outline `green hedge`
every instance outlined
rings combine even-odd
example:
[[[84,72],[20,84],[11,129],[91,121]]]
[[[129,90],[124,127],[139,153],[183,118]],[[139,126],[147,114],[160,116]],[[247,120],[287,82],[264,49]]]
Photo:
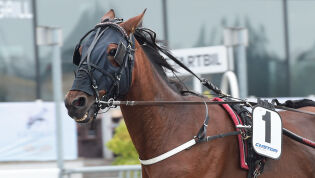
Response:
[[[138,154],[132,142],[126,126],[124,121],[121,121],[119,125],[115,130],[115,134],[114,136],[106,145],[111,151],[117,155],[117,156],[112,164],[117,165],[125,165],[140,164]]]

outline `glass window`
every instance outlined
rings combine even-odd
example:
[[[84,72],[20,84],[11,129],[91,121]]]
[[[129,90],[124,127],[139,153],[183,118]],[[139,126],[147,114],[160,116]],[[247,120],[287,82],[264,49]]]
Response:
[[[172,49],[206,46],[223,45],[223,30],[227,27],[246,27],[249,32],[249,45],[247,49],[248,75],[248,79],[249,95],[262,96],[270,96],[274,95],[281,96],[285,95],[286,89],[283,84],[287,79],[285,75],[279,71],[283,71],[284,55],[284,40],[283,29],[282,6],[281,1],[251,0],[211,0],[207,1],[199,0],[194,1],[184,0],[173,0],[168,2],[168,25],[170,45]],[[215,76],[211,75],[211,80],[217,83],[219,76]],[[237,61],[233,62],[237,65]]]
[[[294,96],[300,96],[315,95],[315,32],[315,25],[311,19],[315,14],[314,10],[315,6],[315,1],[289,1],[288,5],[288,9],[289,17],[288,16],[289,23],[290,55],[291,71],[290,69],[292,79],[291,86],[291,94]]]
[[[315,2],[311,1],[288,1],[290,49],[290,76],[286,75],[287,66],[285,59],[282,1],[258,0],[197,0],[193,1],[187,0],[167,0],[167,5],[169,46],[173,49],[207,46],[223,45],[223,30],[227,27],[246,27],[249,32],[249,44],[247,48],[248,78],[249,95],[260,96],[288,96],[287,80],[291,80],[290,92],[291,96],[302,96],[314,94],[315,88],[315,83],[310,81],[315,81],[315,40],[315,26],[309,20],[313,13]],[[98,22],[105,12],[113,8],[117,16],[126,20],[139,14],[147,7],[142,25],[155,31],[159,39],[163,39],[163,20],[162,1],[134,0],[136,1],[114,0],[105,1],[101,0],[53,0],[39,0],[37,4],[37,19],[40,26],[56,26],[62,28],[64,41],[62,48],[63,88],[64,94],[68,91],[72,84],[74,78],[72,60],[73,49],[81,37]],[[32,8],[32,0],[1,0],[0,6],[0,101],[29,101],[35,99],[36,90],[34,49],[33,45]],[[40,80],[42,99],[52,101],[53,95],[51,74],[52,70],[51,58],[52,52],[51,46],[39,47],[40,67]],[[204,77],[219,85],[221,75],[205,75]],[[193,80],[189,76],[185,81],[190,88]],[[239,63],[235,61],[235,66]]]
[[[20,1],[0,1],[0,84],[0,101],[29,101],[35,99],[35,91],[36,85],[35,80],[35,66],[33,42],[32,9],[31,10],[32,5],[30,0],[22,0]]]

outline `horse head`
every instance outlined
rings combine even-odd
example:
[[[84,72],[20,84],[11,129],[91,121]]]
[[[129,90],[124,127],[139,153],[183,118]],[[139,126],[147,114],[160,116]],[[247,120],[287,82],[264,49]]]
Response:
[[[65,104],[68,110],[69,116],[73,118],[76,122],[85,123],[95,118],[99,109],[103,107],[100,101],[107,100],[112,98],[115,99],[124,97],[132,84],[132,77],[134,62],[135,40],[132,34],[141,22],[145,12],[124,22],[121,19],[115,18],[115,14],[112,9],[101,18],[101,23],[97,24],[94,28],[84,35],[76,47],[73,56],[73,63],[78,66],[72,87],[65,96]]]

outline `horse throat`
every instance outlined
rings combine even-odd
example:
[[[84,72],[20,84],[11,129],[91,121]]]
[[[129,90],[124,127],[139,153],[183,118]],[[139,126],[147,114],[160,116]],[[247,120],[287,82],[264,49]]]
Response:
[[[152,157],[152,153],[160,153],[163,148],[163,143],[169,135],[169,131],[174,123],[174,121],[171,117],[172,115],[169,107],[161,106],[122,106],[121,108],[129,133],[141,159],[147,159]],[[133,81],[129,91],[125,99],[131,101],[133,100],[138,101],[153,101],[178,100],[182,97],[171,89],[164,79],[160,76],[142,50],[140,50],[135,53],[135,63],[133,75]]]

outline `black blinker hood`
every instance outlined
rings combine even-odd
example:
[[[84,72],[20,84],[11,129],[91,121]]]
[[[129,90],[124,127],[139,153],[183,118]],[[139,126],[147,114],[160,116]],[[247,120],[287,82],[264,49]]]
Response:
[[[71,90],[77,90],[82,91],[90,95],[95,95],[97,100],[102,100],[98,96],[98,90],[106,90],[106,98],[102,99],[119,98],[127,94],[131,83],[132,72],[134,63],[133,59],[134,51],[134,36],[128,37],[125,31],[115,22],[104,22],[99,24],[85,35],[82,38],[75,48],[73,56],[73,63],[78,66],[73,84]],[[107,49],[109,44],[117,44],[118,46],[114,58],[115,62],[120,66],[114,66],[108,59]],[[79,50],[82,45],[82,54],[81,56]],[[87,40],[83,41],[86,36]]]

